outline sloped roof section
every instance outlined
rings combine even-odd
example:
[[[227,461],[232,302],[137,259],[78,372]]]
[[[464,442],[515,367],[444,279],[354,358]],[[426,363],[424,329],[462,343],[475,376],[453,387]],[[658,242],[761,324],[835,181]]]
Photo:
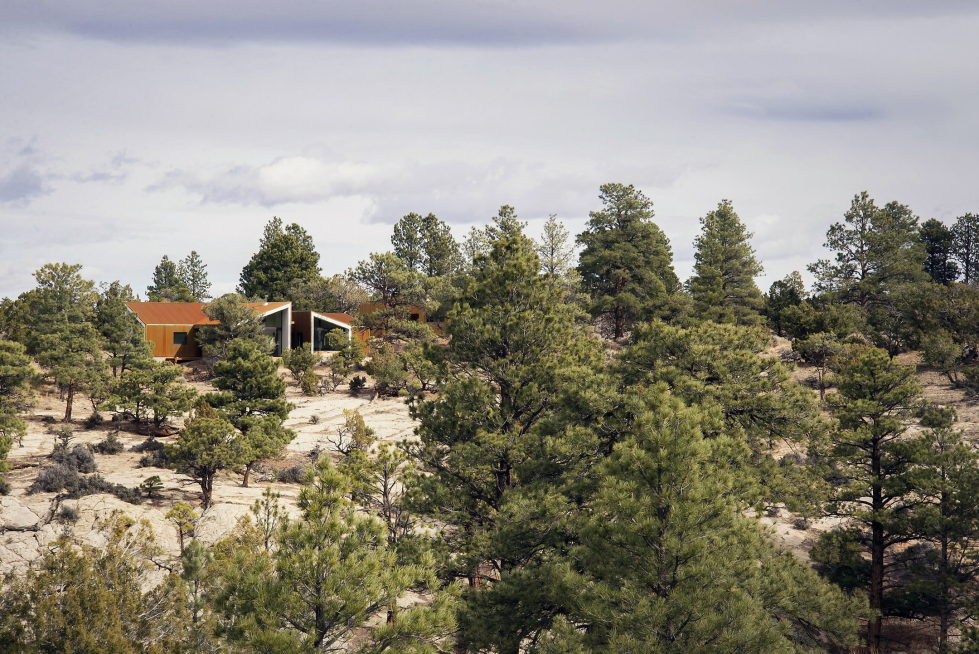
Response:
[[[316,312],[317,315],[323,316],[332,320],[343,324],[347,326],[352,326],[354,321],[354,317],[345,313],[322,313]]]
[[[132,310],[143,324],[148,325],[211,325],[219,323],[207,317],[203,310],[207,303],[173,302],[126,302],[127,307]],[[289,305],[289,302],[268,302],[264,303],[245,303],[262,316],[282,309]]]

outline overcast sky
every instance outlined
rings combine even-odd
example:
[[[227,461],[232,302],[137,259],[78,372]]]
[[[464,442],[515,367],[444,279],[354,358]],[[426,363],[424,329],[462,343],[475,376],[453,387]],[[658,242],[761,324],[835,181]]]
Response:
[[[301,223],[315,238],[325,274],[340,273],[370,252],[388,249],[391,224],[406,212],[435,212],[461,235],[505,203],[514,205],[534,234],[550,212],[579,232],[604,181],[632,182],[653,198],[658,222],[672,241],[681,278],[689,274],[698,218],[728,197],[751,230],[766,271],[760,287],[819,257],[826,226],[841,217],[854,193],[866,188],[878,201],[905,201],[920,217],[946,219],[979,209],[979,3],[887,0],[633,2],[414,0],[327,1],[173,0],[168,2],[1,0],[0,22],[0,295],[16,295],[32,285],[30,273],[48,261],[84,263],[86,275],[101,282],[119,278],[143,294],[153,267],[164,253],[175,259],[196,248],[208,264],[215,292],[232,291],[270,216]]]

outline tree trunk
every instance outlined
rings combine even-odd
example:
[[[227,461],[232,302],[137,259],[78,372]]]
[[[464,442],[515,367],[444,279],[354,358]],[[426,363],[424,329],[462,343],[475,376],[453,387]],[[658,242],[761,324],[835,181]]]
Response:
[[[868,644],[871,654],[879,654],[881,648],[883,581],[885,545],[883,524],[876,520],[871,520],[871,562],[869,596],[870,609],[875,612],[868,626]],[[884,508],[882,493],[882,487],[879,482],[881,471],[881,457],[879,440],[874,441],[871,456],[872,473],[874,481],[871,486],[871,497],[874,514],[878,515]]]
[[[204,510],[207,510],[211,504],[213,485],[213,475],[205,475],[200,479],[200,484],[202,491],[202,506]]]
[[[64,417],[63,422],[70,422],[72,418],[73,401],[75,389],[73,384],[68,386],[66,398],[66,408]]]
[[[249,487],[249,477],[251,469],[254,464],[254,462],[246,464],[244,469],[242,485],[244,487]]]

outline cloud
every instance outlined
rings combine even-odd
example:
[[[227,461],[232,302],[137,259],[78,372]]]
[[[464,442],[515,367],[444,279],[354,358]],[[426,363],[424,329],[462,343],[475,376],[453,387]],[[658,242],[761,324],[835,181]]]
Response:
[[[12,138],[0,144],[0,203],[16,206],[26,206],[32,199],[51,194],[54,190],[50,183],[50,176],[42,167],[45,156],[37,149],[34,138],[28,140]]]
[[[385,46],[400,45],[529,46],[673,39],[703,29],[725,29],[753,23],[806,22],[829,18],[875,18],[881,15],[923,17],[975,11],[974,3],[964,0],[935,0],[926,4],[915,0],[870,0],[858,3],[847,0],[828,0],[818,3],[792,3],[775,0],[744,2],[724,0],[692,0],[686,3],[625,0],[596,3],[590,0],[536,1],[468,0],[360,0],[356,2],[325,2],[321,0],[297,0],[287,3],[270,3],[265,0],[173,0],[167,3],[106,0],[96,3],[65,3],[52,0],[35,0],[31,2],[8,2],[0,11],[0,22],[9,31],[58,31],[101,40],[217,44],[244,41],[302,41]]]
[[[365,200],[367,209],[360,219],[367,222],[393,223],[407,211],[437,211],[443,218],[452,222],[484,221],[503,203],[512,203],[527,217],[544,216],[555,212],[578,211],[592,201],[597,185],[603,181],[598,173],[590,174],[550,163],[498,158],[484,162],[451,160],[431,162],[412,161],[378,164],[350,161],[332,161],[319,157],[303,155],[279,157],[265,164],[233,166],[212,174],[203,174],[181,169],[171,170],[146,189],[152,192],[180,189],[195,196],[204,204],[256,205],[269,208],[290,204],[316,204],[339,197],[357,197]],[[664,180],[670,173],[661,170]]]

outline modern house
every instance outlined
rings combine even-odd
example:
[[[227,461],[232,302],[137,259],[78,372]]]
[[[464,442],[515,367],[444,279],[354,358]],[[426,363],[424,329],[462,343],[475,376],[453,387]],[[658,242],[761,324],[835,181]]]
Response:
[[[345,332],[349,341],[353,336],[354,317],[345,313],[322,313],[311,311],[293,311],[292,316],[292,325],[291,338],[293,347],[310,346],[313,352],[323,351],[329,349],[326,337],[329,332],[339,329]]]
[[[186,360],[202,358],[202,352],[195,335],[201,326],[219,324],[203,312],[204,303],[162,302],[126,302],[127,307],[134,313],[144,329],[145,337],[152,345],[152,355],[158,359]],[[279,356],[290,348],[293,329],[293,315],[291,302],[266,302],[246,304],[263,318],[266,333],[272,338],[275,344],[274,356]]]

